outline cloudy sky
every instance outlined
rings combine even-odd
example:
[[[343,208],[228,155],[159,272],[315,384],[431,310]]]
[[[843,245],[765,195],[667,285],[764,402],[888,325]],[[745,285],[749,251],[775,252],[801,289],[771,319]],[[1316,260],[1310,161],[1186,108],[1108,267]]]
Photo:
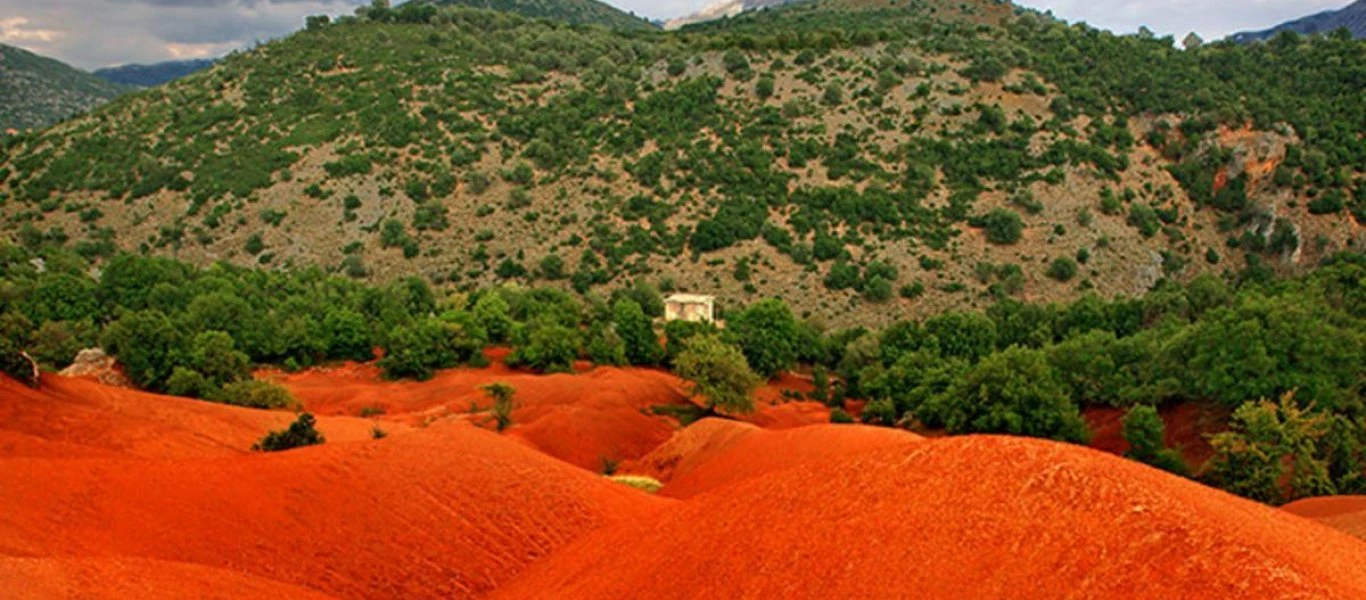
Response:
[[[305,15],[350,13],[362,0],[0,0],[0,43],[14,45],[88,69],[120,64],[215,56],[300,29]],[[1237,31],[1265,28],[1295,17],[1348,5],[1351,0],[1022,0],[1020,4],[1048,10],[1069,21],[1082,21],[1119,32],[1132,32],[1144,24],[1159,33],[1180,36],[1193,29],[1207,39],[1216,39]],[[712,0],[607,0],[613,5],[652,18],[666,18],[689,14]]]

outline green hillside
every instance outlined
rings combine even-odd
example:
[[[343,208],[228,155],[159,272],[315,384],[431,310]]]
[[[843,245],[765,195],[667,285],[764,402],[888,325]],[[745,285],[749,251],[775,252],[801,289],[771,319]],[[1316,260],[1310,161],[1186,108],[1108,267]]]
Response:
[[[1093,290],[1107,296],[1141,293],[1160,280],[1257,267],[1297,271],[1336,251],[1366,246],[1358,219],[1366,219],[1365,146],[1354,124],[1366,121],[1366,102],[1353,84],[1366,68],[1361,42],[1333,39],[1243,47],[1216,43],[1192,52],[1175,51],[1168,40],[1126,37],[1064,24],[999,3],[910,2],[891,6],[845,0],[794,5],[670,33],[583,28],[467,8],[405,9],[324,25],[229,59],[212,71],[122,99],[87,117],[7,143],[0,171],[5,230],[27,244],[61,239],[94,258],[121,248],[171,255],[200,264],[221,260],[254,265],[318,265],[359,278],[390,280],[409,275],[460,288],[506,281],[541,282],[590,293],[642,279],[673,288],[717,293],[724,304],[782,295],[800,311],[842,323],[873,323],[1012,297],[1061,302]]]
[[[109,82],[56,60],[43,57],[22,49],[0,44],[0,130],[36,128],[45,127],[72,115],[87,111],[117,96],[131,88]]]
[[[593,0],[417,0],[438,6],[460,6],[509,12],[531,17],[557,20],[577,25],[601,25],[614,28],[629,29],[654,29],[653,25],[647,20],[622,11],[604,3]]]

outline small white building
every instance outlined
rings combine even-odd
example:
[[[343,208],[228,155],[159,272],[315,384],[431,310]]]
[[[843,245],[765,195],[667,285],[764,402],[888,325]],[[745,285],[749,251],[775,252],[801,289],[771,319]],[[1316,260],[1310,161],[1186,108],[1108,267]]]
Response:
[[[715,297],[708,295],[684,294],[674,294],[665,299],[665,322],[680,321],[715,323],[714,313]]]

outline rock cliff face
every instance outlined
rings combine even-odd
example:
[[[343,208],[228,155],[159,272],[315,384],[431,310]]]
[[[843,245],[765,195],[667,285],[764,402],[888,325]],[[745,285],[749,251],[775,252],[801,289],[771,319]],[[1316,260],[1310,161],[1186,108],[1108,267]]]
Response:
[[[1319,34],[1328,34],[1340,28],[1347,28],[1357,40],[1366,38],[1366,0],[1359,0],[1340,10],[1323,12],[1285,23],[1263,31],[1238,33],[1229,38],[1236,43],[1249,43],[1268,40],[1283,31],[1293,31],[1302,35]]]

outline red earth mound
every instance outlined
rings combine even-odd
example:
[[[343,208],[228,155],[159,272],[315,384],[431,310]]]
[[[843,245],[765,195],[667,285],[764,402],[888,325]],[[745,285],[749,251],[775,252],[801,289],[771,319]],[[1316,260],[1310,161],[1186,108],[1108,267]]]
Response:
[[[142,559],[110,558],[0,558],[0,581],[8,583],[3,596],[9,600],[49,600],[66,598],[88,600],[120,600],[136,598],[142,600],[192,598],[204,600],[276,600],[283,598],[302,600],[326,600],[332,597],[308,589],[244,575],[230,571],[183,563]]]
[[[248,453],[251,445],[271,430],[285,427],[296,418],[292,413],[260,411],[145,393],[101,384],[93,380],[44,375],[40,389],[35,390],[0,375],[0,456],[12,458],[19,456],[61,458],[131,456],[142,457],[205,457]],[[373,423],[364,419],[335,418],[319,420],[319,428],[331,442],[370,440]],[[390,433],[406,429],[395,425]]]
[[[681,381],[665,372],[641,369],[598,368],[582,374],[542,375],[511,371],[497,363],[485,369],[458,369],[439,372],[431,381],[383,381],[377,368],[367,365],[350,365],[278,377],[310,411],[329,415],[358,415],[367,409],[383,412],[390,419],[405,419],[415,424],[456,416],[482,426],[491,426],[490,401],[480,387],[498,381],[515,387],[517,407],[507,434],[545,453],[585,469],[600,471],[606,463],[639,458],[667,440],[678,427],[673,419],[652,414],[651,407],[658,405],[683,405],[688,403]]]
[[[620,519],[638,519],[666,502],[547,457],[499,435],[456,421],[389,438],[355,443],[334,443],[275,454],[212,454],[218,440],[198,446],[179,440],[188,457],[164,457],[174,448],[155,446],[157,458],[0,458],[0,555],[15,558],[157,560],[191,564],[185,585],[168,596],[196,597],[206,574],[200,567],[233,571],[247,578],[306,588],[344,598],[464,598],[487,592],[582,533]],[[249,419],[223,407],[144,395],[115,397],[118,402],[140,401],[152,424],[139,425],[132,415],[108,428],[180,436],[165,423],[183,419],[186,429],[225,432],[247,428],[234,419]],[[80,432],[99,427],[110,411],[90,410],[80,399],[60,394],[21,399],[37,410],[48,410],[65,432]],[[5,568],[34,573],[47,585],[61,585],[60,570],[94,574],[122,568],[117,564],[13,563]],[[117,430],[95,440],[122,439]],[[171,585],[177,574],[151,583]],[[56,381],[51,390],[68,389]]]
[[[767,431],[748,425],[708,418],[683,431],[639,463],[640,472],[668,483],[659,494],[684,499],[736,482],[794,466],[843,461],[849,455],[920,439],[913,434],[894,429],[853,425],[817,425],[778,431]]]
[[[621,524],[581,538],[493,594],[500,598],[879,598],[902,597],[981,598],[1366,598],[1366,543],[1313,522],[1090,449],[1035,440],[980,436],[919,441],[770,473],[672,506],[648,520]]]
[[[1366,541],[1366,496],[1334,496],[1330,497],[1310,498],[1284,505],[1283,509],[1293,514],[1316,520],[1324,524],[1362,539]]]

